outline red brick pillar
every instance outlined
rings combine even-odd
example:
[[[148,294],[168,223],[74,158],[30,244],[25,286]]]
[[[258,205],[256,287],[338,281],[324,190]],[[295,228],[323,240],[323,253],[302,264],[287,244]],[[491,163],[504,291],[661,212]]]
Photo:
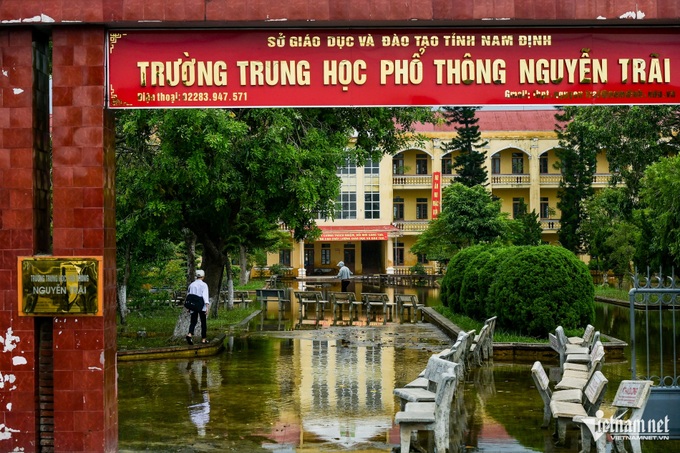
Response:
[[[46,82],[46,65],[40,78],[34,70],[33,32],[28,29],[0,29],[0,451],[36,451],[38,442],[37,427],[36,342],[35,319],[17,316],[17,257],[42,252],[49,242],[41,236],[49,225],[46,207],[48,199],[45,138],[47,133],[48,105],[43,95],[42,104],[38,106],[39,90],[34,91],[34,80],[37,88],[41,79]],[[46,39],[35,51],[36,61],[45,61]],[[45,86],[43,94],[48,93]]]
[[[105,29],[100,27],[76,27],[72,28],[55,28],[53,32],[53,114],[52,118],[53,158],[53,256],[104,256],[104,275],[99,277],[104,286],[103,317],[82,316],[54,318],[53,334],[54,374],[54,451],[67,452],[93,452],[116,451],[118,435],[117,409],[116,359],[115,189],[114,184],[115,166],[113,121],[111,113],[105,109]]]

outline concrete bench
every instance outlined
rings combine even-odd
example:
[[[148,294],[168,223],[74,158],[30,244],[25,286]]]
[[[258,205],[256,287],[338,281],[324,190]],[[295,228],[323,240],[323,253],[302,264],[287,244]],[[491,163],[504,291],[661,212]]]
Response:
[[[389,296],[385,293],[363,293],[362,296],[363,305],[366,312],[366,322],[368,326],[373,317],[377,322],[377,316],[378,312],[382,312],[383,318],[383,326],[387,321],[388,319],[392,320],[395,304],[389,300]]]
[[[595,331],[594,325],[588,324],[584,330],[583,336],[579,337],[575,336],[569,337],[567,338],[568,344],[587,347],[591,345]]]
[[[318,327],[320,320],[324,318],[325,314],[325,308],[329,301],[324,299],[320,291],[293,291],[299,305],[299,325],[302,326],[304,319],[308,319],[308,311],[311,305],[315,310],[315,326]]]
[[[575,417],[581,417],[594,416],[599,409],[605,393],[608,381],[600,371],[596,371],[589,380],[583,392],[583,402],[572,402],[551,400],[550,404],[550,408],[552,416],[556,421],[555,431],[558,439],[558,445],[564,445],[566,437],[566,429],[568,424],[573,422]]]
[[[453,401],[458,384],[458,378],[456,372],[449,369],[441,374],[434,399],[430,402],[408,402],[404,409],[395,415],[395,424],[399,425],[400,431],[400,442],[401,452],[410,452],[413,434],[420,431],[430,431],[434,436],[435,451],[445,453],[448,449],[450,434],[450,420]],[[451,362],[447,363],[457,366]]]
[[[581,426],[582,450],[587,453],[595,443],[597,453],[605,453],[607,434],[628,436],[633,453],[641,453],[640,431],[643,414],[651,393],[652,381],[646,380],[622,380],[612,403],[615,413],[611,418],[606,419],[587,416],[576,416],[573,420]],[[617,452],[625,452],[623,436],[616,436],[614,440]],[[648,428],[644,425],[643,429]]]
[[[400,320],[403,320],[404,312],[407,311],[408,315],[409,322],[418,321],[418,315],[420,312],[421,322],[422,320],[422,314],[421,310],[425,305],[419,303],[417,295],[411,294],[395,294],[395,302],[399,316]]]
[[[550,406],[552,401],[579,403],[584,403],[582,389],[577,389],[557,390],[553,392],[550,388],[548,375],[547,375],[543,366],[540,361],[536,361],[533,365],[531,371],[534,383],[541,397],[544,404],[544,408],[542,428],[547,428],[552,420],[552,412]]]
[[[246,291],[233,291],[233,307],[244,306],[242,307],[247,308],[252,301],[250,294]],[[220,302],[224,307],[228,307],[228,291],[220,291]]]
[[[356,300],[355,294],[352,292],[331,292],[329,297],[333,312],[333,324],[337,326],[338,318],[343,321],[343,315],[344,307],[347,307],[350,326],[356,318],[358,320],[358,314],[361,309],[362,302]]]
[[[434,356],[458,364],[460,368],[457,368],[461,381],[465,373],[464,359],[465,361],[465,350],[470,347],[467,339],[471,337],[468,333],[461,331],[455,343],[451,347],[439,352]],[[430,389],[431,385],[429,379],[426,377],[427,369],[420,373],[418,377],[404,386],[406,388],[417,388]]]
[[[602,343],[598,341],[591,352],[588,356],[590,361],[586,364],[568,362],[564,364],[561,378],[555,387],[558,390],[573,389],[583,389],[587,382],[595,371],[600,370],[604,359],[605,351]]]
[[[428,363],[424,372],[423,377],[427,382],[427,388],[417,387],[407,387],[397,388],[393,390],[394,395],[400,399],[400,407],[403,411],[408,402],[431,402],[435,401],[436,391],[440,383],[443,373],[461,373],[459,364],[440,358],[435,354],[428,359]]]
[[[588,354],[591,350],[587,347],[573,344],[569,344],[569,341],[566,335],[562,326],[558,326],[555,330],[556,345],[556,349],[559,355],[560,359],[560,367],[562,368],[568,354]]]
[[[480,330],[479,334],[475,335],[470,348],[470,362],[474,365],[478,366],[482,365],[482,362],[489,358],[488,355],[488,342],[490,342],[489,335],[491,327],[489,324],[485,324]]]
[[[260,303],[261,311],[261,327],[263,326],[269,302],[277,303],[279,328],[282,328],[282,322],[286,307],[286,303],[289,303],[288,293],[287,289],[269,288],[256,289],[256,301]]]

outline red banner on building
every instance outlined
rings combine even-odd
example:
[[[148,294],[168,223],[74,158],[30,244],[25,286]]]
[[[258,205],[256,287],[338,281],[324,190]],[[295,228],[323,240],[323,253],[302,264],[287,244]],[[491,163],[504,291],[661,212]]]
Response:
[[[439,213],[441,210],[441,172],[433,172],[432,177],[432,199],[431,218],[433,219],[437,218]]]
[[[113,108],[135,108],[333,106],[460,105],[677,104],[680,97],[680,44],[676,29],[637,28],[626,29],[433,29],[243,30],[124,30],[110,32],[108,46],[108,107]]]
[[[327,225],[318,227],[323,231],[319,240],[328,242],[335,241],[382,241],[387,240],[390,235],[399,232],[397,228],[391,225],[362,225],[348,226]]]

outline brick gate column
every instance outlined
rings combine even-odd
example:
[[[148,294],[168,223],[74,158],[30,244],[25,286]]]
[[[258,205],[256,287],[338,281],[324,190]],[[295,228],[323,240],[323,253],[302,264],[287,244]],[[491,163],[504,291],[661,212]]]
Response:
[[[0,30],[0,451],[36,451],[38,443],[37,426],[36,344],[35,319],[27,317],[18,317],[17,294],[17,258],[47,251],[49,223],[48,206],[49,192],[48,141],[47,37],[34,47],[34,36],[30,29]]]
[[[54,319],[54,437],[55,451],[81,452],[116,451],[118,434],[117,413],[116,357],[115,191],[114,186],[115,164],[112,114],[105,110],[105,29],[100,27],[53,29],[53,256],[87,256],[100,255],[104,257],[104,297],[102,317],[66,317]]]

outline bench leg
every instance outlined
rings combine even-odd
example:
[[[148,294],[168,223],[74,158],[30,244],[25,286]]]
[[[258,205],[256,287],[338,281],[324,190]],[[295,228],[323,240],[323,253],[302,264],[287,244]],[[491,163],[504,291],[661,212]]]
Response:
[[[410,450],[412,432],[413,432],[411,428],[406,426],[400,425],[400,438],[401,452],[408,453]]]
[[[558,418],[556,424],[557,446],[561,446],[565,445],[566,439],[566,432],[568,421],[568,419],[562,418]]]

